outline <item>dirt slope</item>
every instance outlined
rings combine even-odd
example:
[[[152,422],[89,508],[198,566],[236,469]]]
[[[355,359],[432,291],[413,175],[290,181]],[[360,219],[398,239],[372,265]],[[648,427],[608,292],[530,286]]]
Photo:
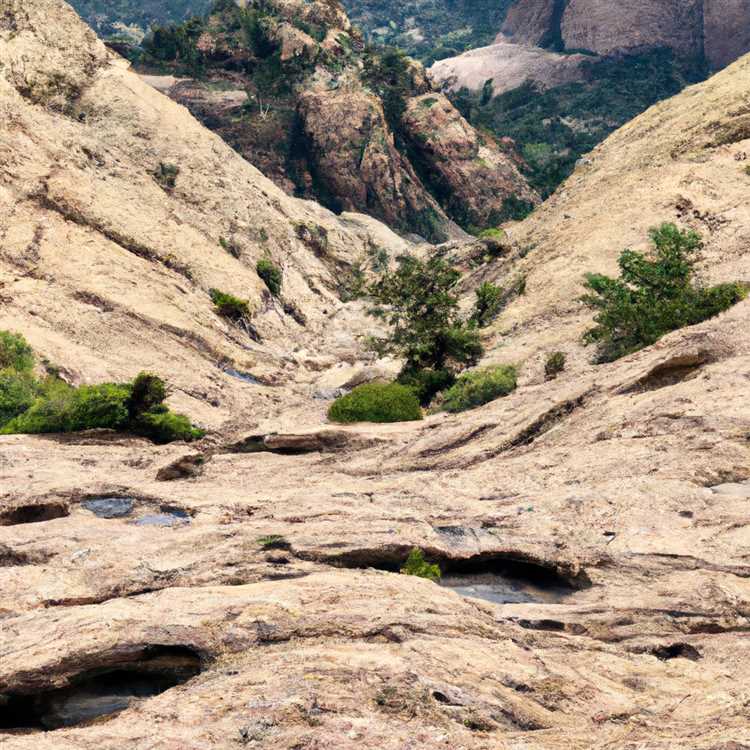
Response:
[[[737,750],[750,745],[747,716],[750,589],[749,302],[612,365],[592,367],[577,342],[586,317],[574,302],[583,270],[610,270],[622,246],[641,243],[648,225],[673,218],[705,232],[705,276],[714,279],[749,278],[747,176],[737,157],[748,151],[746,59],[639,118],[609,139],[542,209],[512,231],[514,250],[471,280],[527,273],[527,293],[509,308],[489,337],[504,333],[488,359],[520,362],[523,385],[509,397],[463,415],[429,417],[424,423],[330,430],[308,387],[346,351],[358,362],[353,334],[365,324],[357,305],[341,305],[333,294],[342,264],[369,241],[394,249],[398,241],[381,226],[350,215],[342,220],[285,196],[180,109],[112,61],[66,7],[55,0],[0,0],[1,328],[14,327],[79,380],[129,376],[146,364],[177,382],[176,403],[220,429],[196,448],[101,435],[0,437],[0,740],[8,750],[194,750],[212,748],[548,750],[641,747],[650,750]],[[262,303],[252,263],[263,249],[248,233],[263,226],[271,254],[282,263],[307,327],[271,306],[256,321],[267,342],[262,350],[213,317],[205,289],[220,284]],[[495,604],[393,572],[416,544],[454,576],[499,573],[514,581],[513,603]],[[234,358],[257,357],[278,385],[236,383],[218,370],[212,348]],[[197,449],[209,459],[194,476],[165,482],[160,470]],[[328,229],[328,251],[319,259],[288,223],[310,221]],[[569,351],[570,368],[552,383],[541,382],[542,352],[553,346]],[[166,193],[147,172],[164,159],[182,166],[175,189]],[[244,251],[239,260],[217,247],[233,224]],[[119,515],[96,516],[90,500],[121,497]],[[120,712],[85,726],[86,716],[103,708]]]

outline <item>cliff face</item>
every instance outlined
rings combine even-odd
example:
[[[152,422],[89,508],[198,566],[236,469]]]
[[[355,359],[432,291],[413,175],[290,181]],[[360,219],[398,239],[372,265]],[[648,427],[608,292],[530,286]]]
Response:
[[[566,50],[586,50],[602,55],[661,47],[671,48],[679,57],[699,60],[704,57],[712,69],[720,69],[750,49],[750,4],[745,0],[642,0],[635,5],[603,0],[520,0],[510,9],[502,29],[503,36],[516,43],[546,47],[557,45]]]
[[[465,212],[445,197],[447,191],[469,192],[465,184],[445,182],[457,177],[462,168],[444,170],[434,184],[431,151],[423,154],[426,169],[411,163],[401,116],[409,100],[432,91],[421,66],[401,55],[367,49],[338,3],[306,3],[292,2],[268,4],[263,12],[229,6],[215,12],[209,19],[183,27],[190,43],[172,39],[172,31],[158,32],[145,44],[150,55],[142,58],[138,68],[144,73],[171,71],[174,77],[147,75],[145,79],[169,93],[289,193],[322,201],[332,209],[365,211],[403,233],[416,233],[433,242],[462,234],[455,223],[483,227],[488,216],[505,218],[498,209],[506,200],[537,200],[523,176],[514,167],[511,158],[490,139],[483,146],[497,170],[484,174],[482,181],[495,196],[490,207],[479,209],[476,195]],[[442,122],[432,123],[431,140],[456,139],[456,132],[446,120],[447,132],[441,133]],[[462,130],[470,150],[478,136],[467,123]]]

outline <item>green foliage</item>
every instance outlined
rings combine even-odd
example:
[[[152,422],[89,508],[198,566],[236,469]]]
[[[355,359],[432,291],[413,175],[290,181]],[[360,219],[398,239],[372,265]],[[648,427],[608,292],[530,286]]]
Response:
[[[190,440],[202,437],[203,432],[193,427],[187,417],[170,412],[163,403],[168,393],[164,381],[151,373],[141,373],[130,383],[107,383],[74,387],[52,374],[39,381],[31,370],[33,352],[21,335],[0,331],[0,354],[15,365],[0,370],[0,434],[74,432],[91,429],[104,428],[144,435],[158,442],[168,442],[179,439]]]
[[[219,243],[222,248],[223,249],[235,258],[240,258],[242,254],[241,249],[234,240],[228,240],[223,237],[219,237]]]
[[[164,381],[156,375],[142,371],[133,381],[126,403],[128,414],[131,419],[135,419],[143,413],[153,411],[162,405],[167,396],[167,389]]]
[[[402,574],[415,576],[438,582],[441,577],[441,572],[440,567],[436,564],[430,564],[425,560],[423,552],[418,548],[413,548],[409,554],[405,563],[400,571]]]
[[[687,84],[703,77],[703,70],[688,68],[664,48],[642,54],[593,60],[585,63],[585,81],[545,89],[528,82],[518,88],[488,99],[480,92],[472,93],[465,89],[452,95],[452,99],[461,112],[475,127],[487,129],[499,136],[512,138],[520,148],[526,162],[525,172],[531,183],[546,198],[558,185],[571,174],[577,161],[613,131],[655,103],[677,93]],[[525,207],[508,205],[509,211],[521,215]]]
[[[257,262],[256,269],[258,276],[262,279],[273,296],[278,297],[281,291],[282,283],[282,273],[281,269],[268,259],[261,259]]]
[[[127,424],[128,412],[125,404],[130,392],[129,385],[106,383],[100,385],[73,387],[60,380],[49,378],[40,386],[41,393],[28,409],[11,420],[4,426],[2,432],[7,434],[18,433],[26,434],[56,432],[75,432],[88,429],[105,428],[119,430]]]
[[[681,231],[674,224],[665,223],[649,232],[654,248],[650,256],[626,249],[619,258],[620,278],[616,279],[600,274],[587,273],[585,283],[587,293],[580,299],[595,312],[595,326],[585,333],[584,344],[597,344],[597,362],[612,361],[654,343],[668,332],[703,321],[731,307],[747,295],[747,288],[737,282],[706,288],[693,284],[695,256],[702,244],[699,235],[692,231]]]
[[[210,289],[209,293],[217,314],[232,320],[236,321],[250,316],[249,304],[247,300],[242,300],[232,295],[216,289]]]
[[[369,50],[364,60],[363,79],[366,85],[381,98],[387,120],[392,129],[399,131],[401,118],[406,108],[406,100],[415,94],[410,63],[404,52],[399,49],[391,47],[385,47],[377,50]]]
[[[24,338],[19,334],[8,331],[0,331],[0,371],[9,368],[16,371],[31,371],[34,365],[34,356],[33,351]]]
[[[369,313],[387,322],[391,329],[388,336],[371,340],[371,347],[380,354],[392,354],[405,360],[404,372],[416,372],[424,369],[454,371],[477,362],[483,351],[477,332],[458,316],[458,298],[454,291],[461,274],[443,258],[436,255],[424,262],[412,256],[405,255],[398,258],[396,271],[387,271],[367,289],[374,304]]]
[[[282,549],[290,549],[291,546],[284,536],[276,534],[271,534],[257,538],[257,542],[263,550]]]
[[[491,323],[501,311],[504,304],[505,298],[504,292],[502,288],[490,282],[484,282],[475,290],[476,298],[474,309],[471,318],[479,327],[485,327]]]
[[[398,382],[409,387],[414,391],[422,406],[428,406],[437,393],[451,386],[455,381],[454,373],[445,369],[436,370],[425,367],[425,369],[403,370],[398,377]]]
[[[480,406],[514,391],[517,384],[517,372],[514,366],[505,365],[485,368],[464,373],[458,377],[454,385],[445,392],[441,408],[449,412],[460,412]]]
[[[558,374],[564,371],[566,363],[566,357],[565,353],[559,351],[555,351],[548,356],[545,363],[545,379],[550,380],[556,378]]]
[[[190,441],[199,439],[205,435],[205,431],[194,427],[186,416],[166,410],[158,412],[147,412],[139,416],[130,426],[130,431],[150,439],[157,444],[163,444],[179,440]]]
[[[161,162],[159,164],[153,173],[154,179],[166,190],[171,190],[176,187],[176,181],[180,171],[179,167],[173,164]]]
[[[0,427],[6,423],[29,409],[34,402],[37,394],[37,382],[31,373],[7,368],[0,371]]]
[[[373,422],[395,422],[421,420],[422,414],[418,398],[412,389],[399,383],[372,383],[359,386],[347,394],[335,400],[329,409],[328,417],[332,422],[347,423],[364,421]]]

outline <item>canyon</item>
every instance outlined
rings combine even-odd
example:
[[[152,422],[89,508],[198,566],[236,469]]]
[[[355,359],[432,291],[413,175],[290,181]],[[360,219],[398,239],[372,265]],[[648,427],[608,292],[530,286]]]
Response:
[[[522,221],[504,223],[505,235],[488,262],[472,263],[489,241],[458,234],[441,247],[462,270],[461,305],[469,310],[478,284],[524,278],[524,289],[482,333],[486,364],[515,363],[520,385],[511,395],[462,414],[434,413],[415,423],[336,425],[325,420],[331,391],[394,376],[399,363],[372,355],[363,342],[383,326],[348,292],[354,271],[374,250],[427,257],[436,248],[348,205],[338,212],[288,193],[105,46],[63,0],[0,0],[0,328],[22,332],[37,354],[72,384],[127,380],[147,368],[169,380],[169,405],[190,415],[207,433],[196,443],[155,446],[144,439],[111,432],[0,436],[0,743],[9,750],[203,750],[207,748],[533,750],[643,747],[652,750],[739,750],[750,746],[748,652],[750,451],[750,300],[613,363],[596,365],[581,339],[592,315],[579,301],[584,272],[614,273],[623,248],[646,249],[649,228],[668,220],[701,233],[700,274],[704,283],[750,279],[749,154],[748,56],[644,112],[596,146],[554,194]],[[426,90],[405,111],[417,128],[443,128],[456,138],[439,140],[447,153],[461,152],[469,135],[448,101]],[[216,315],[209,292],[221,288],[249,301],[252,332]],[[397,572],[414,546],[443,569],[443,584]],[[271,296],[255,270],[260,259],[271,259],[284,272],[281,298]],[[566,353],[567,365],[554,381],[545,378],[544,361],[553,349]]]

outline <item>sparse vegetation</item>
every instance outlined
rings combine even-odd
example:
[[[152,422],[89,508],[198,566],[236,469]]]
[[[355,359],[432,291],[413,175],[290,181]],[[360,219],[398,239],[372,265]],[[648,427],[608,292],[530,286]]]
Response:
[[[257,542],[262,549],[266,550],[279,549],[288,550],[291,546],[284,536],[276,534],[271,534],[257,538]]]
[[[203,432],[193,427],[187,417],[170,412],[163,402],[167,395],[166,384],[154,374],[142,373],[131,383],[107,383],[74,387],[52,374],[38,380],[33,373],[33,352],[21,336],[0,331],[0,355],[15,365],[0,370],[0,434],[74,432],[90,429],[103,428],[142,435],[162,444],[176,440],[192,440],[202,436]],[[7,357],[9,351],[16,352],[12,360]]]
[[[281,291],[282,283],[282,270],[270,260],[265,258],[258,261],[256,267],[257,274],[261,278],[272,295],[278,297]]]
[[[383,423],[422,420],[422,413],[418,399],[413,389],[398,383],[371,383],[358,386],[349,393],[335,400],[329,409],[328,417],[332,422],[349,423],[364,421]]]
[[[584,335],[584,343],[597,345],[597,362],[610,362],[652,344],[667,333],[711,318],[745,298],[749,289],[741,283],[724,283],[709,288],[694,284],[696,255],[701,246],[700,236],[691,230],[683,231],[673,224],[665,223],[649,232],[654,247],[650,256],[626,249],[619,258],[620,278],[616,279],[600,274],[587,274],[585,282],[587,292],[580,300],[595,311],[594,326]]]
[[[441,572],[440,567],[436,564],[431,564],[427,562],[421,549],[417,548],[413,548],[400,572],[406,575],[411,575],[427,579],[436,582],[440,580],[441,576]]]
[[[547,380],[551,380],[557,377],[557,375],[564,371],[566,363],[566,354],[560,351],[555,351],[548,355],[545,364],[545,377]]]
[[[508,365],[488,367],[464,373],[458,377],[455,383],[443,394],[442,409],[449,412],[460,412],[480,406],[496,399],[507,395],[516,389],[517,381],[517,371],[515,367]]]
[[[166,190],[173,190],[176,186],[176,182],[180,171],[179,166],[161,161],[153,173],[154,179]]]
[[[236,321],[250,316],[249,304],[247,300],[240,299],[228,293],[223,292],[217,289],[210,289],[210,295],[211,299],[218,314],[231,320]]]
[[[484,282],[475,290],[476,298],[474,310],[470,319],[480,327],[486,327],[495,319],[502,309],[505,295],[502,288],[490,282]]]
[[[236,258],[240,258],[242,253],[241,249],[238,245],[234,240],[228,240],[223,237],[219,237],[219,243],[222,248],[231,255]]]

